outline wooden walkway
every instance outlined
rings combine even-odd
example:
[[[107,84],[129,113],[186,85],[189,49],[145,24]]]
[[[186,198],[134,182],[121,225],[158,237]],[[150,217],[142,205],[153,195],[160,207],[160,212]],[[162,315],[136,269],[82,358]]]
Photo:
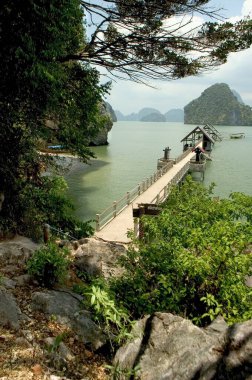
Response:
[[[184,157],[172,166],[158,179],[132,201],[129,201],[123,210],[98,231],[94,235],[107,241],[114,241],[124,243],[128,243],[131,241],[127,236],[128,231],[134,229],[133,212],[133,208],[135,208],[142,203],[150,203],[155,204],[165,199],[169,193],[169,190],[171,186],[179,182],[187,172],[189,168],[190,160],[195,157],[195,153],[189,151]]]

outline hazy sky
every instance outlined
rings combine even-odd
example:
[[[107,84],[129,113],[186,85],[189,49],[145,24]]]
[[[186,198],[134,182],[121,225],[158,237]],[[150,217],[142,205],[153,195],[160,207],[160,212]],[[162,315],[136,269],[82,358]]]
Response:
[[[152,88],[128,81],[120,81],[114,82],[111,92],[107,99],[114,109],[126,114],[139,111],[142,107],[152,107],[157,109],[164,113],[173,108],[182,108],[192,100],[198,97],[208,87],[216,83],[226,83],[240,94],[245,104],[252,105],[252,70],[251,66],[252,62],[252,48],[241,52],[231,54],[226,64],[221,66],[216,70],[206,74],[195,77],[190,77],[178,80],[162,82],[156,81],[151,82],[157,89]],[[221,13],[226,17],[235,20],[252,12],[252,0],[211,0],[208,5],[226,9]]]

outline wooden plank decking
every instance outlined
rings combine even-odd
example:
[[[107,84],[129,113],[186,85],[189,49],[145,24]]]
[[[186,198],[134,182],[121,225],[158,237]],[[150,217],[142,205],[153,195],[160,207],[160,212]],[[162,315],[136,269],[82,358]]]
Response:
[[[129,243],[131,241],[127,236],[128,231],[134,229],[133,212],[133,208],[137,207],[138,204],[143,203],[155,203],[155,199],[159,193],[160,195],[164,189],[169,184],[171,184],[180,179],[178,176],[182,176],[188,171],[189,165],[190,160],[195,157],[195,153],[189,152],[182,160],[175,164],[160,178],[154,183],[145,191],[141,194],[131,203],[113,219],[99,231],[97,231],[94,235],[107,241],[113,241],[125,243]]]

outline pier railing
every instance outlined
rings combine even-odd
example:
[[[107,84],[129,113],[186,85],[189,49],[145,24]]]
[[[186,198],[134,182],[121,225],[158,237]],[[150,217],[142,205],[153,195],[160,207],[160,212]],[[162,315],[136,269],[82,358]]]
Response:
[[[171,159],[153,174],[144,180],[135,187],[126,193],[123,197],[116,201],[101,213],[96,215],[96,231],[99,231],[107,224],[119,214],[140,195],[144,192],[154,183],[176,164],[182,160],[191,153],[193,148],[189,148],[176,158],[175,159]],[[169,194],[170,189],[173,185],[178,183],[183,177],[189,169],[189,161],[175,176],[160,192],[153,200],[151,203],[162,203],[163,200],[166,199]],[[202,141],[203,140],[199,140],[195,146],[201,145]]]
[[[135,187],[126,193],[123,197],[116,201],[101,213],[96,215],[96,231],[98,231],[102,228],[120,213],[140,195],[144,192],[154,183],[160,178],[169,170],[173,167],[175,161],[170,161],[165,165],[159,169],[153,174],[144,180]]]
[[[177,184],[181,181],[188,171],[190,166],[190,162],[187,162],[180,170],[165,187],[162,189],[160,191],[152,200],[150,203],[157,204],[164,202],[169,195],[173,186]]]

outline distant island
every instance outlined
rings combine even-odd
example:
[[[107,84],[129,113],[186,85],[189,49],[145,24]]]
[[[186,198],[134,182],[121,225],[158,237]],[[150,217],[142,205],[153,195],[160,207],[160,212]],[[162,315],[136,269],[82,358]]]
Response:
[[[249,106],[244,104],[240,95],[235,90],[231,90],[227,84],[223,83],[217,83],[205,90],[200,97],[192,101],[184,107],[184,124],[201,124],[208,123],[216,125],[252,125],[252,108]]]
[[[133,121],[154,122],[183,122],[184,120],[184,111],[181,109],[172,109],[163,114],[158,110],[154,108],[148,108],[146,107],[142,109],[137,113],[132,113],[128,115],[123,115],[120,111],[116,110],[115,111],[116,116],[118,121]]]
[[[178,122],[186,124],[207,124],[207,123],[215,125],[237,125],[252,126],[252,109],[249,105],[245,105],[239,93],[231,88],[226,83],[217,83],[204,90],[198,98],[193,100],[182,109],[172,109],[163,114],[159,110],[149,107],[142,108],[139,112],[126,115],[117,110],[114,112],[118,121],[131,121],[154,122]]]

